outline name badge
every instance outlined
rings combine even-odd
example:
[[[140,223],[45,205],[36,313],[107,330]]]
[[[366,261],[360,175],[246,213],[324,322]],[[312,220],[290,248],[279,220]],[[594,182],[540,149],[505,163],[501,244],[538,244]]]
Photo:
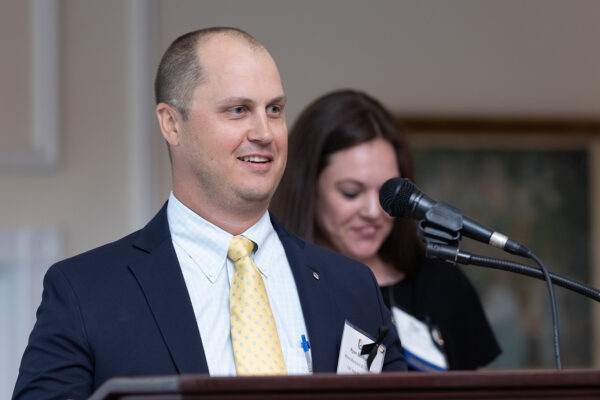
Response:
[[[396,307],[392,307],[393,316],[405,355],[408,364],[415,369],[422,371],[443,371],[448,369],[445,355],[434,342],[433,333],[427,325],[405,312]]]
[[[367,364],[368,354],[361,355],[363,347],[376,341],[364,332],[346,321],[343,332],[338,361],[337,374],[355,374],[380,373],[382,370],[386,349],[384,344],[379,345],[377,349],[377,353],[369,369]]]

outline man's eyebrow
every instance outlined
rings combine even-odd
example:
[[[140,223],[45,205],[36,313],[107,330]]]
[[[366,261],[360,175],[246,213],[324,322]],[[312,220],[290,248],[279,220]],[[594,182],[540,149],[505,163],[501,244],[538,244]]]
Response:
[[[232,96],[221,100],[217,104],[221,106],[229,105],[242,104],[254,104],[255,102],[253,99],[241,96]],[[284,104],[288,101],[285,95],[281,95],[274,98],[269,101],[268,104],[274,104],[272,103],[280,104]]]
[[[219,105],[227,105],[240,104],[244,104],[253,103],[253,100],[249,98],[238,96],[231,96],[233,97],[228,97],[221,100],[216,103]]]
[[[284,104],[287,102],[287,98],[285,95],[281,95],[281,96],[276,97],[269,102],[270,104],[275,103]]]

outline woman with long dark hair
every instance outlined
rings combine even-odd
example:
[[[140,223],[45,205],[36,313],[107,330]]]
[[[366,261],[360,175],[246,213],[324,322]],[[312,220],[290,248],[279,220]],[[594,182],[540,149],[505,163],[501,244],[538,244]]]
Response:
[[[415,221],[405,219],[394,219],[385,213],[378,203],[379,188],[387,179],[400,176],[415,181],[412,154],[404,134],[391,114],[376,100],[364,93],[352,90],[341,90],[323,96],[313,102],[303,111],[290,131],[287,167],[270,209],[289,230],[306,239],[360,261],[371,268],[382,290],[383,299],[391,309],[410,365],[419,370],[474,369],[486,365],[501,352],[483,311],[477,294],[465,275],[456,266],[425,258],[423,245],[417,237]],[[423,332],[430,336],[423,342]]]

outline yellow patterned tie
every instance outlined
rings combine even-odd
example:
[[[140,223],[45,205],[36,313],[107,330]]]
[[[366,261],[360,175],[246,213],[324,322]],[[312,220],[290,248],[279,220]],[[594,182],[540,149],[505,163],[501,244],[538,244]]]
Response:
[[[286,375],[286,369],[276,326],[263,281],[261,275],[250,256],[255,244],[243,236],[235,236],[229,245],[228,256],[234,263],[235,270],[230,290],[230,318],[232,343],[237,375]]]

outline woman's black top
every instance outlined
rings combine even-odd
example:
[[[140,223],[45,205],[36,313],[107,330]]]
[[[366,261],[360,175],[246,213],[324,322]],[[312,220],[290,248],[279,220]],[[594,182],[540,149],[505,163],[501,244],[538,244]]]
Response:
[[[458,267],[442,261],[427,259],[415,276],[408,276],[394,285],[381,287],[383,298],[389,308],[396,306],[421,321],[438,328],[444,340],[444,348],[450,370],[469,370],[484,366],[492,361],[501,351],[485,315],[478,295],[469,280]]]

